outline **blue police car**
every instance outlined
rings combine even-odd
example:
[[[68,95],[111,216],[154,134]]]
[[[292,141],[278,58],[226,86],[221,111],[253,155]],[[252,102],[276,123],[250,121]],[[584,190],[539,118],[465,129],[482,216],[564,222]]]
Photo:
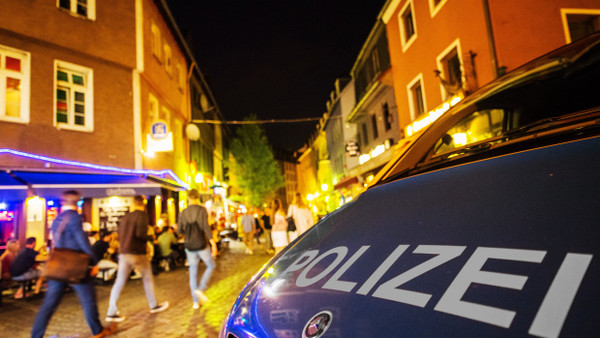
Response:
[[[600,336],[600,100],[600,33],[562,48],[520,68],[478,91],[456,106],[421,135],[402,156],[387,166],[379,181],[354,201],[333,212],[291,244],[253,277],[234,304],[221,333],[222,338],[261,337],[483,337],[487,336],[586,337]]]

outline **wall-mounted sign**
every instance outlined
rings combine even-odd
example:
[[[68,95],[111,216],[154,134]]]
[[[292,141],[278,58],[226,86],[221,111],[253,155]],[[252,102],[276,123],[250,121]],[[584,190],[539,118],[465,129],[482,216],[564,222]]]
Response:
[[[152,124],[151,129],[151,137],[155,140],[161,140],[165,139],[168,135],[168,129],[166,123],[162,122],[156,122]]]
[[[173,151],[173,137],[171,132],[168,132],[166,137],[158,141],[149,134],[147,136],[147,144],[146,144],[148,152],[164,152]]]
[[[98,212],[99,212],[99,229],[106,229],[110,231],[116,231],[118,227],[118,223],[123,216],[128,213],[129,209],[130,200],[128,199],[111,197],[112,198],[108,198],[100,200]]]

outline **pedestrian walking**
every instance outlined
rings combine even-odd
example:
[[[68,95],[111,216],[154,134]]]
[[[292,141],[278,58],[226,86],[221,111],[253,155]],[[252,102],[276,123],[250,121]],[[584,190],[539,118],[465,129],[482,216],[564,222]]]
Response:
[[[296,192],[293,202],[289,207],[287,217],[292,217],[296,226],[296,231],[288,232],[290,242],[294,241],[297,237],[314,225],[314,221],[312,213],[308,207],[305,203],[300,193]]]
[[[256,226],[255,221],[250,209],[247,209],[241,219],[241,223],[244,234],[244,243],[246,246],[246,253],[253,254],[253,238],[256,231]]]
[[[265,208],[260,211],[259,217],[259,221],[265,233],[266,249],[267,254],[272,254],[274,253],[274,249],[273,244],[271,233],[272,228],[270,218],[270,210],[267,208]]]
[[[280,200],[276,199],[273,201],[272,214],[272,231],[271,233],[272,237],[273,245],[275,249],[275,254],[279,254],[278,253],[289,244],[287,233],[288,225],[285,213],[282,207]]]
[[[160,312],[168,308],[169,304],[167,301],[158,304],[155,297],[152,272],[147,254],[147,242],[153,240],[153,236],[149,234],[148,217],[145,211],[145,197],[138,195],[133,198],[133,210],[124,216],[119,223],[118,232],[120,243],[118,262],[118,267],[116,280],[111,290],[108,310],[106,320],[113,322],[121,322],[126,318],[120,314],[117,307],[117,302],[124,286],[133,268],[141,272],[144,289],[150,310],[150,314]]]
[[[59,238],[54,244],[54,248],[64,248],[82,251],[89,255],[93,265],[97,264],[90,244],[84,231],[82,225],[82,220],[77,211],[77,204],[81,198],[79,192],[71,190],[63,193],[61,199],[62,211],[52,223],[51,230],[53,238]],[[104,337],[112,334],[113,328],[103,328],[99,318],[96,296],[95,287],[93,283],[93,276],[97,274],[98,270],[97,266],[94,266],[87,278],[77,284],[72,284],[71,287],[77,294],[84,312],[85,318],[91,330],[94,337]],[[38,338],[43,337],[50,319],[60,303],[65,289],[68,284],[64,282],[49,280],[48,282],[47,291],[42,304],[35,318],[31,334],[31,338]],[[57,234],[58,230],[62,227],[62,234]]]
[[[208,215],[207,210],[204,206],[200,205],[199,194],[195,188],[188,192],[188,198],[189,206],[180,213],[177,225],[177,231],[184,236],[184,245],[189,267],[189,283],[193,301],[193,308],[198,310],[200,302],[204,303],[209,301],[208,297],[204,294],[213,271],[216,265],[214,259],[217,254],[217,250],[216,245],[212,238],[211,230],[208,223]],[[201,259],[204,263],[206,268],[199,283],[198,282],[198,264]]]

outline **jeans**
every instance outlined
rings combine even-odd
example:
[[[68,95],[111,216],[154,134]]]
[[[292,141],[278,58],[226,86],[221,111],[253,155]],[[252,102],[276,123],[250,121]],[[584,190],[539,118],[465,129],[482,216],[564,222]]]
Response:
[[[42,304],[35,318],[31,335],[32,338],[39,338],[43,337],[51,317],[60,303],[65,289],[68,284],[59,281],[49,280],[46,294]],[[95,288],[92,279],[89,278],[80,284],[72,284],[71,286],[76,293],[82,306],[86,320],[91,330],[93,335],[99,334],[104,330],[99,319]]]
[[[192,296],[194,303],[200,302],[194,292],[196,290],[204,291],[207,287],[208,282],[216,265],[214,260],[211,254],[211,249],[209,245],[206,249],[195,251],[185,250],[189,266],[189,280],[190,288]],[[199,285],[197,280],[198,274],[198,265],[200,260],[202,260],[206,266],[206,268],[203,274],[201,280]]]
[[[108,313],[107,314],[109,317],[118,313],[117,302],[121,292],[133,268],[138,269],[142,275],[142,280],[146,296],[150,309],[156,307],[157,303],[155,297],[152,272],[148,258],[145,254],[119,254],[119,258],[117,276],[114,284],[111,290]]]

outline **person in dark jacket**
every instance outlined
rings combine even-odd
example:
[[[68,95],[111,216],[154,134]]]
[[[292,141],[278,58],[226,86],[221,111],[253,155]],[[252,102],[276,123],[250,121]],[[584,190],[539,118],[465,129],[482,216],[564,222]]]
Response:
[[[188,193],[189,206],[180,213],[177,225],[178,232],[184,235],[184,242],[185,250],[189,266],[189,280],[193,301],[193,309],[198,309],[200,300],[203,303],[208,301],[207,297],[204,293],[207,287],[208,282],[216,265],[214,259],[217,254],[217,250],[216,245],[212,238],[212,233],[208,221],[208,214],[206,208],[200,205],[199,194],[196,189],[192,189]],[[198,266],[200,259],[205,263],[206,267],[199,284],[198,281]]]
[[[9,270],[13,280],[19,281],[23,281],[36,279],[36,283],[34,293],[37,295],[40,291],[41,285],[43,281],[38,265],[36,262],[36,257],[40,254],[35,249],[37,241],[35,237],[30,237],[26,239],[25,248],[18,253],[10,266]],[[24,297],[24,290],[20,287],[15,296],[16,299]]]
[[[145,293],[151,313],[156,313],[167,309],[169,305],[167,301],[158,304],[155,297],[152,271],[150,266],[150,262],[147,256],[147,242],[153,240],[153,236],[149,234],[148,217],[145,211],[145,197],[138,195],[133,198],[133,210],[127,214],[119,221],[118,234],[120,242],[117,277],[111,291],[108,311],[106,321],[118,322],[122,321],[126,318],[120,315],[118,311],[117,304],[120,294],[133,268],[141,272]]]
[[[56,248],[65,248],[82,251],[90,255],[92,265],[96,264],[92,249],[88,239],[82,227],[82,221],[80,216],[77,211],[77,204],[81,197],[79,192],[71,190],[63,193],[61,202],[62,204],[62,212],[53,222],[51,228],[52,238],[58,239],[53,246]],[[115,328],[112,327],[104,329],[99,319],[95,289],[92,277],[99,271],[95,265],[91,271],[90,276],[78,284],[72,284],[71,288],[76,292],[82,306],[86,320],[91,330],[94,337],[102,337],[110,335]],[[31,337],[39,338],[43,336],[51,317],[60,303],[64,291],[68,284],[53,280],[49,280],[46,294],[43,302],[35,318],[32,330]],[[61,234],[57,233],[62,224],[64,224],[64,229]]]

